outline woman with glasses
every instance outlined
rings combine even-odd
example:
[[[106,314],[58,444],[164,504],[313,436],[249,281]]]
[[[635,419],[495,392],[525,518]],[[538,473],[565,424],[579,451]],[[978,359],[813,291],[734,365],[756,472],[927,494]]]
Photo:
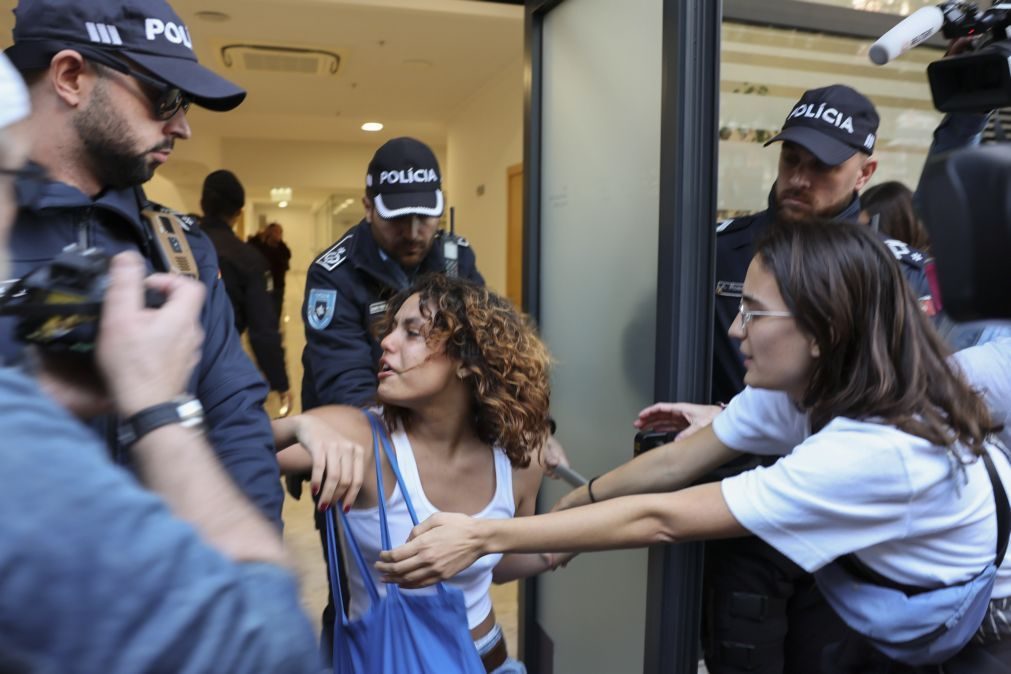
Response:
[[[586,551],[755,534],[815,575],[834,561],[854,558],[875,577],[924,591],[961,584],[996,562],[996,484],[1011,484],[1008,459],[987,440],[993,424],[983,402],[946,360],[946,349],[908,289],[893,256],[868,228],[851,224],[802,222],[775,225],[758,245],[744,283],[740,314],[731,329],[746,359],[746,389],[709,425],[681,442],[665,445],[601,476],[566,496],[551,514],[507,522],[479,522],[460,515],[439,514],[415,529],[411,543],[384,555],[379,570],[407,587],[422,586],[449,575],[484,554],[549,550]],[[812,671],[906,671],[854,633],[853,638],[810,665]],[[772,467],[755,469],[714,483],[691,486],[692,482],[741,452],[782,455]],[[997,630],[990,630],[983,655],[1005,664],[1011,657]],[[1011,596],[1011,563],[1003,562],[991,595],[996,599]],[[984,452],[1001,478],[993,482]]]

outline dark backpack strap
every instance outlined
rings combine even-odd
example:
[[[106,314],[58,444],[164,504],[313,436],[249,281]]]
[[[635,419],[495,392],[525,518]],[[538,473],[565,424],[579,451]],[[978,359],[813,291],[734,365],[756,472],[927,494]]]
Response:
[[[984,450],[982,457],[992,485],[997,519],[997,537],[996,566],[1000,566],[1004,560],[1011,531],[1011,511],[1009,511],[1009,504],[1008,497],[988,451]]]
[[[1007,495],[988,451],[984,450],[981,457],[991,482],[997,519],[997,544],[994,564],[999,567],[1004,559],[1011,534],[1011,512]],[[841,567],[855,577],[866,582],[900,591],[910,597],[932,590],[902,583],[889,578],[870,568],[853,553],[839,557],[836,561]]]
[[[836,559],[836,563],[854,577],[868,583],[901,591],[908,596],[913,596],[931,591],[931,589],[901,583],[885,576],[872,569],[863,562],[852,552]]]

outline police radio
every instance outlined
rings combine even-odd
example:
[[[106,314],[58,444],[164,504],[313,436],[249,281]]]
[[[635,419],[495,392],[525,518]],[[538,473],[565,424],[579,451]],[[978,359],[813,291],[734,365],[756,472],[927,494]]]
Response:
[[[443,253],[445,268],[445,274],[450,277],[457,277],[459,274],[459,265],[458,261],[459,249],[458,237],[455,234],[455,207],[450,207],[450,232],[443,242]]]
[[[153,236],[154,248],[158,255],[162,271],[183,275],[198,281],[198,269],[186,236],[184,224],[176,214],[155,208],[147,208],[142,211],[142,215],[150,225]]]

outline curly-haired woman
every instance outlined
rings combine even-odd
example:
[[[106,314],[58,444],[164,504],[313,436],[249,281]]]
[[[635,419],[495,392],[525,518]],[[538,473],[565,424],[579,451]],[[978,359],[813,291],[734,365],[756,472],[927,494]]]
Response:
[[[482,519],[502,519],[533,514],[542,471],[531,459],[548,439],[549,354],[528,321],[508,301],[470,282],[438,275],[425,277],[390,301],[384,328],[377,397],[408,493],[421,521],[438,512],[464,513]],[[278,454],[283,473],[312,471],[311,483],[323,510],[342,500],[353,533],[369,564],[376,562],[380,550],[377,484],[363,477],[374,474],[372,443],[371,425],[360,409],[331,405],[274,424],[279,448],[301,439],[303,445],[289,447]],[[488,594],[491,581],[505,582],[553,568],[557,560],[549,555],[492,555],[466,567],[447,582],[463,591],[471,634],[489,672],[523,672],[521,664],[506,660],[505,646]],[[405,541],[413,525],[390,464],[384,455],[381,459],[391,539],[395,545]],[[362,578],[349,567],[350,617],[359,617],[370,606]],[[373,575],[380,592],[385,587],[374,570]]]

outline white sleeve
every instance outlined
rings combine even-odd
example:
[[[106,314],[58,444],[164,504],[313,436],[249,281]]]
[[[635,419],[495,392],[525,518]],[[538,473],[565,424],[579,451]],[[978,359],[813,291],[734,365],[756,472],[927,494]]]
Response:
[[[716,417],[713,423],[713,429],[720,442],[737,451],[755,454],[786,455],[807,437],[809,425],[807,416],[798,409],[783,392],[748,387],[730,401],[726,409]]]
[[[769,468],[760,467],[723,480],[721,484],[723,497],[735,518],[746,528],[808,571],[814,571],[842,555],[903,537],[908,530],[909,506],[913,492],[899,445],[909,437],[893,428],[841,419],[837,419]]]
[[[996,421],[1006,424],[1011,413],[1011,338],[1005,338],[993,342],[965,349],[953,354],[952,360],[961,370],[971,386],[982,393],[988,406]]]

